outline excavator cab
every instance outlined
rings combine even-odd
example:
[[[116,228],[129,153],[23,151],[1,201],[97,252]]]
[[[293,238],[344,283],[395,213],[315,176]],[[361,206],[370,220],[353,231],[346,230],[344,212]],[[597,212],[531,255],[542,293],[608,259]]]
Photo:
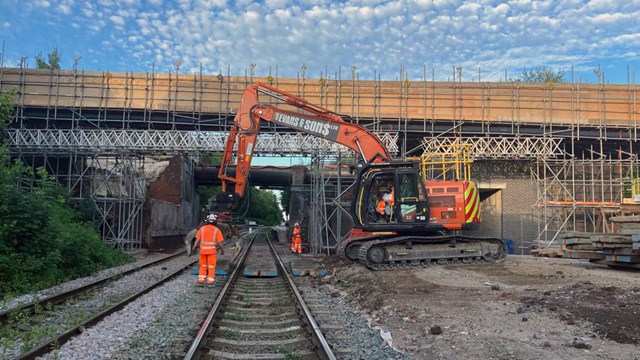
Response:
[[[410,162],[392,162],[390,163],[371,163],[359,165],[359,174],[356,180],[355,200],[352,204],[352,214],[354,221],[354,226],[371,232],[423,230],[429,222],[429,209],[426,189],[416,165]]]
[[[476,227],[480,220],[478,189],[472,181],[452,181],[430,180],[425,183],[422,178],[418,164],[411,162],[391,162],[389,163],[371,163],[359,165],[359,174],[356,180],[355,198],[352,207],[352,216],[354,220],[354,227],[369,232],[393,232],[409,234],[434,234]]]

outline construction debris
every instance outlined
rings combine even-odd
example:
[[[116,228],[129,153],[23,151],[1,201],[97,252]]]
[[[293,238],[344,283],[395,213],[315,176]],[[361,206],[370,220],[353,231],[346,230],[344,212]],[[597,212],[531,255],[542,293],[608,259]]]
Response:
[[[535,257],[544,257],[559,258],[563,257],[563,250],[560,248],[555,247],[551,248],[535,249],[531,250],[531,254]]]

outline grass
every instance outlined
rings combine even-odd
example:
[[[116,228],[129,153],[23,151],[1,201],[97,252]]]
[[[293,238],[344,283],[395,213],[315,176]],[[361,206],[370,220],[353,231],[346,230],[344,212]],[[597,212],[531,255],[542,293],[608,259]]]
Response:
[[[296,351],[288,349],[286,346],[282,345],[278,345],[277,347],[277,351],[285,355],[285,359],[290,360],[300,360],[302,359],[302,355]]]
[[[225,338],[236,339],[241,337],[241,333],[240,332],[236,330],[226,329],[220,329],[219,332],[220,335]]]
[[[281,307],[286,307],[293,306],[291,299],[287,298],[279,298],[275,303],[276,306]]]
[[[55,335],[57,331],[55,327],[49,326],[36,326],[29,331],[24,333],[22,337],[23,342],[21,346],[21,351],[24,353],[30,351],[33,347],[33,346],[41,344],[45,340],[49,339]]]
[[[139,337],[134,337],[131,342],[131,347],[134,348],[138,348],[142,346],[143,342],[143,338]]]

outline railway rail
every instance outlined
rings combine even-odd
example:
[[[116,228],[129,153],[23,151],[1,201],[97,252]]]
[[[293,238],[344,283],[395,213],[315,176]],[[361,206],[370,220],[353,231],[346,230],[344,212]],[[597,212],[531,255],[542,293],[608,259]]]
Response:
[[[93,282],[77,288],[28,303],[0,313],[0,320],[3,327],[13,328],[14,335],[24,346],[25,340],[21,337],[36,329],[44,329],[44,324],[51,322],[52,316],[59,316],[63,306],[85,296],[89,296],[94,291],[123,277],[154,266],[159,266],[171,260],[184,256],[185,252],[180,252],[141,265],[128,270]],[[51,332],[51,336],[44,336],[43,340],[33,347],[29,346],[20,348],[28,350],[18,352],[16,359],[32,359],[45,354],[60,346],[73,337],[81,333],[87,328],[97,323],[107,316],[123,308],[128,304],[161,285],[179,275],[189,268],[196,262],[197,258],[188,259],[185,264],[179,264],[175,270],[171,271],[163,277],[140,290],[129,293],[123,294],[123,298],[112,302],[105,301],[99,310],[85,310],[74,306],[74,312],[79,315],[82,310],[82,320],[68,320],[74,324],[62,330],[52,326],[45,327]]]
[[[214,358],[219,359],[287,359],[291,358],[328,359],[336,359],[333,353],[291,277],[288,273],[265,232],[260,232],[253,235],[240,256],[186,355],[185,360]]]

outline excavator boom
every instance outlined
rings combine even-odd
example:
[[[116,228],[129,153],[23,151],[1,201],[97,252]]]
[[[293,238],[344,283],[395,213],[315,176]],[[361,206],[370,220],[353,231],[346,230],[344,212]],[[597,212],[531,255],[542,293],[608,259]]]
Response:
[[[364,162],[390,162],[390,157],[384,145],[375,135],[359,125],[345,121],[341,116],[327,109],[311,104],[306,100],[263,83],[258,82],[246,88],[243,93],[237,113],[226,144],[219,173],[222,184],[222,194],[219,199],[221,203],[233,203],[243,197],[246,187],[251,162],[260,130],[260,120],[266,121],[341,144],[353,150],[363,158]],[[237,141],[237,158],[235,175],[230,175],[229,169],[233,161],[233,151]],[[273,104],[279,102],[293,108],[290,110],[282,109]],[[229,189],[232,184],[234,189]]]

